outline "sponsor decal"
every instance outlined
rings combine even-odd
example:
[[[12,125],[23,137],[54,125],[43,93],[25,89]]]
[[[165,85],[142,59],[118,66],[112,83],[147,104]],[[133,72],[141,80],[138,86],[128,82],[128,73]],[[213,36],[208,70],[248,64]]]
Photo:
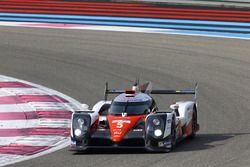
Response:
[[[110,127],[110,131],[112,139],[115,142],[117,142],[121,141],[123,137],[127,132],[129,130],[134,126],[136,122],[144,116],[130,116],[126,117],[116,116],[109,115],[108,118],[108,122]]]
[[[122,113],[122,117],[126,117],[127,115],[127,113]]]
[[[132,122],[129,120],[114,120],[111,122],[115,124],[116,122],[116,128],[122,128],[124,123],[126,123],[130,124]]]
[[[143,129],[133,129],[133,131],[143,131]]]

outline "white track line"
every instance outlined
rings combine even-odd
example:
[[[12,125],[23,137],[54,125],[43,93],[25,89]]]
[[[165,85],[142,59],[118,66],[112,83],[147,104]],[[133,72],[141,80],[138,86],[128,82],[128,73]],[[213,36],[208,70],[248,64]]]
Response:
[[[10,95],[54,95],[52,94],[48,94],[51,92],[46,92],[37,88],[0,88],[0,97],[2,93],[2,96],[5,92],[6,93]]]
[[[57,141],[65,140],[65,137],[61,136],[50,136],[48,135],[44,136],[40,135],[38,136],[32,135],[34,136],[29,136],[11,137],[0,137],[0,141],[1,145],[7,145],[13,143],[23,145],[43,146],[53,145],[57,143],[59,142]]]
[[[75,110],[71,107],[71,103],[65,103],[49,102],[31,102],[28,104],[36,110],[42,111],[51,110],[64,110],[73,111]]]
[[[0,120],[0,129],[18,129],[31,128],[48,127],[57,128],[61,128],[70,127],[70,120],[68,119],[58,119],[40,118],[42,119],[38,119],[22,120]]]
[[[22,103],[24,104],[13,104],[15,105],[11,104],[0,104],[0,112],[31,112],[35,110],[34,108],[27,103]]]
[[[61,110],[74,111],[74,110],[71,103],[66,103],[48,102],[29,102],[31,103],[13,104],[0,104],[0,112],[24,112],[39,111],[56,110]]]
[[[35,128],[39,126],[39,121],[38,119],[34,119],[32,120],[0,120],[0,129],[18,129],[31,128]]]

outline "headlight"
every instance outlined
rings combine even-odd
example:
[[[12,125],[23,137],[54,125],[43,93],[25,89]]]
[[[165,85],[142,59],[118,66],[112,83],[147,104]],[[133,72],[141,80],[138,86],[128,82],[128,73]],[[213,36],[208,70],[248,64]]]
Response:
[[[82,141],[88,138],[89,136],[89,131],[91,124],[91,118],[89,114],[81,112],[75,112],[72,117],[72,128],[71,126],[72,137],[77,141]]]
[[[157,126],[161,125],[160,124],[160,120],[156,118],[154,119],[153,120],[153,124]]]
[[[158,129],[157,128],[154,132],[154,134],[156,137],[160,137],[162,134],[162,130]]]
[[[79,138],[84,136],[87,132],[88,128],[85,124],[86,124],[86,120],[83,118],[77,118],[76,120],[74,130],[75,128],[74,133],[74,135]]]
[[[82,133],[80,129],[75,129],[74,132],[75,136],[79,137]]]
[[[81,129],[83,129],[84,123],[85,122],[82,118],[78,118],[77,123],[78,123],[78,127]]]

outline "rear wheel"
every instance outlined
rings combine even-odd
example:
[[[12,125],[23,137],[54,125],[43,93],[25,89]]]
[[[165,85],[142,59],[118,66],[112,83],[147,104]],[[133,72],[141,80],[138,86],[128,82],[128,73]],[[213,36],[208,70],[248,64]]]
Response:
[[[195,107],[194,107],[193,111],[192,120],[192,133],[190,137],[193,138],[196,136],[196,132],[198,128],[197,115],[197,111]]]

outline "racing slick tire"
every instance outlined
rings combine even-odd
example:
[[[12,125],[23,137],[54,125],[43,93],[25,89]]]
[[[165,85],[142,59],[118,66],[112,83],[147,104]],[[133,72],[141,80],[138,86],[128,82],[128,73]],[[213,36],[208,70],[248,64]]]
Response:
[[[170,151],[172,151],[175,147],[177,142],[176,137],[176,128],[175,117],[174,117],[171,124],[171,132],[170,137],[171,143],[171,147]]]
[[[192,117],[192,135],[191,133],[190,138],[194,138],[196,135],[197,130],[198,130],[197,115],[197,111],[195,105],[194,107]]]

